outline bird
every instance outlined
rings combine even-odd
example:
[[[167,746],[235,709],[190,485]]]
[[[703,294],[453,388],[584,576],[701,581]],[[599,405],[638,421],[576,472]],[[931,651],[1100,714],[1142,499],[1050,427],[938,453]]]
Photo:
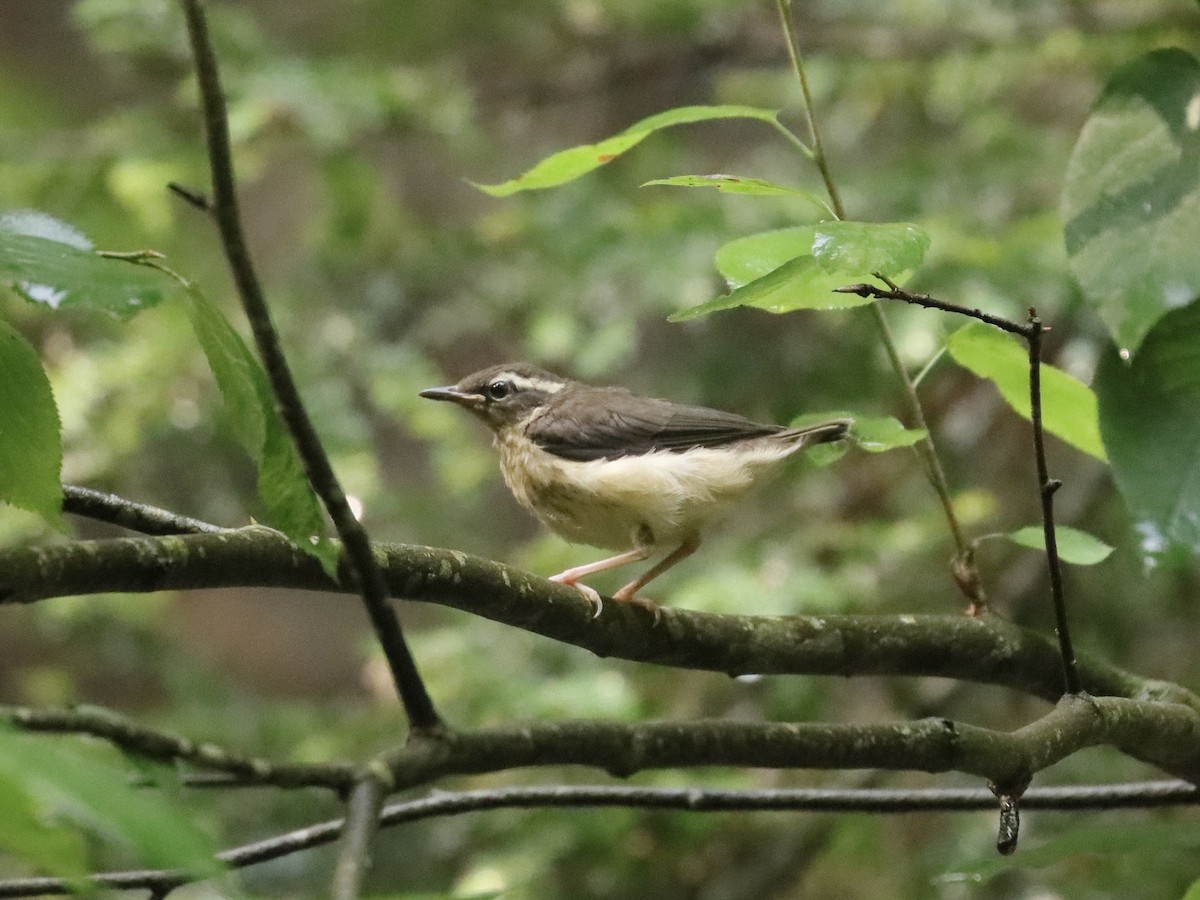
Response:
[[[795,428],[757,422],[734,413],[640,396],[620,387],[596,387],[561,377],[529,363],[506,363],[466,375],[457,384],[421,390],[419,397],[454,403],[483,421],[492,432],[503,480],[517,501],[553,532],[568,541],[620,552],[611,557],[566,569],[549,580],[574,587],[593,603],[598,618],[604,605],[598,592],[580,580],[594,574],[649,559],[656,551],[669,550],[661,560],[612,595],[612,600],[644,606],[659,617],[658,605],[637,595],[646,585],[698,550],[703,529],[717,518],[761,476],[804,447],[845,438],[854,420],[843,417]]]

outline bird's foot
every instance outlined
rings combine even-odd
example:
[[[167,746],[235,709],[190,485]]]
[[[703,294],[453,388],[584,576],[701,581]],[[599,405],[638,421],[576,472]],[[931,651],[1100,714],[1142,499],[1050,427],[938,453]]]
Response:
[[[622,602],[639,606],[652,613],[654,618],[653,623],[655,626],[659,623],[662,613],[661,609],[657,604],[650,600],[635,596],[633,591],[627,589],[633,585],[621,589],[614,593],[612,599]]]
[[[603,602],[598,592],[586,585],[579,582],[567,572],[549,577],[550,581],[574,587],[590,602],[596,607],[592,619],[599,618],[603,608]]]

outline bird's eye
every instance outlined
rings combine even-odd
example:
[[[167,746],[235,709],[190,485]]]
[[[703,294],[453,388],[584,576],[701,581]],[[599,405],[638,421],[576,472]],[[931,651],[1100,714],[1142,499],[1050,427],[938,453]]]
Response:
[[[497,401],[502,400],[510,394],[513,386],[509,380],[496,380],[489,384],[487,388],[487,393],[490,399]]]

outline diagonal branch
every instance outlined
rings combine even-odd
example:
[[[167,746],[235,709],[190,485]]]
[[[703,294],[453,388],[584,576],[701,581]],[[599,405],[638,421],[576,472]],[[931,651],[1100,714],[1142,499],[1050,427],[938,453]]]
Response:
[[[439,728],[441,721],[417,669],[393,609],[388,605],[385,584],[372,554],[366,531],[354,516],[297,389],[253,265],[240,220],[226,108],[217,65],[200,0],[182,0],[200,89],[213,191],[210,210],[219,231],[226,257],[276,401],[303,463],[307,477],[324,504],[342,541],[349,566],[342,571],[354,589],[360,593],[381,646],[412,728],[419,731]]]
[[[219,526],[171,512],[167,510],[135,502],[119,496],[79,486],[64,484],[63,511],[149,535],[165,535],[199,533],[218,533],[225,530]]]

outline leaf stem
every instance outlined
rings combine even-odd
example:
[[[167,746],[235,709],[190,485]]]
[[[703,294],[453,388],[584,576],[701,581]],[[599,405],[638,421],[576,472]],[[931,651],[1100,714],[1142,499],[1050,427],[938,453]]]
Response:
[[[901,359],[884,309],[877,299],[870,305],[887,357],[900,382],[908,403],[914,427],[924,430],[926,436],[914,446],[922,462],[927,477],[939,500],[956,549],[951,568],[956,583],[969,601],[968,614],[976,615],[986,607],[987,601],[982,581],[974,562],[974,553],[954,510],[952,494],[914,383]],[[811,158],[821,174],[834,211],[839,220],[845,220],[845,209],[826,157],[805,68],[800,54],[789,0],[776,0],[792,69],[797,79],[802,94],[805,115],[811,138]]]

